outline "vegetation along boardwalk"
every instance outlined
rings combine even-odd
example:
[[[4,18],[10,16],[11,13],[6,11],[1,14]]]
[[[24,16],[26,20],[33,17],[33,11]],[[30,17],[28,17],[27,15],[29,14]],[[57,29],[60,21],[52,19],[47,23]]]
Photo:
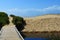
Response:
[[[12,23],[13,18],[9,17],[9,21],[10,23],[9,24],[2,27],[1,32],[0,32],[0,40],[24,40],[20,33],[19,32],[13,23]],[[3,13],[5,15],[5,13]],[[4,17],[2,16],[4,18]],[[6,20],[8,20],[6,19]],[[5,21],[3,23],[5,22]],[[2,15],[2,14],[1,14]],[[8,17],[8,16],[7,16]],[[4,19],[3,19],[4,20]]]

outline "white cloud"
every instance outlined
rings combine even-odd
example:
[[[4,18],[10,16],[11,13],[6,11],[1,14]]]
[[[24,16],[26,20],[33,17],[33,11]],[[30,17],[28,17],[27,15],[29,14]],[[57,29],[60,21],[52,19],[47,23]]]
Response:
[[[31,12],[29,11],[36,12],[44,13],[52,11],[54,12],[55,10],[60,11],[60,6],[56,5],[52,5],[54,6],[46,7],[48,8],[38,9],[35,8],[23,9],[16,8],[4,10],[4,12],[8,12],[10,14],[15,14],[15,11],[17,13],[21,13],[25,14]]]
[[[18,8],[8,9],[8,11],[13,12],[23,12],[34,11],[41,11],[39,12],[44,11],[56,10],[60,10],[60,6],[54,5],[46,8],[40,9],[31,8],[27,9],[20,9]]]
[[[56,10],[60,10],[60,6],[54,5],[55,6],[51,6],[47,8],[42,9],[46,11]]]

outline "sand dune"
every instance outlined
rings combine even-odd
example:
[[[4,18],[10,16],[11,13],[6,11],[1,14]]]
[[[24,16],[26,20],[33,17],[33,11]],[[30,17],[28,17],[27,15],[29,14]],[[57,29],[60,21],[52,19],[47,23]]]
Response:
[[[38,31],[60,31],[60,15],[42,15],[44,16],[40,16],[28,18],[24,18],[26,22],[27,26],[26,24],[24,31],[23,29],[24,32],[29,31],[27,32]]]

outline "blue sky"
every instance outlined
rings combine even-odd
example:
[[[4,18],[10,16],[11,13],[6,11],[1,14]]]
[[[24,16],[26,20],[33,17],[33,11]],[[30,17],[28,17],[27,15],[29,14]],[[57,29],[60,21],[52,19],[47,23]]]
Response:
[[[24,17],[26,17],[30,16],[28,17],[33,16],[37,16],[45,14],[50,14],[48,13],[53,14],[51,13],[56,14],[58,13],[59,15],[60,11],[60,0],[0,0],[0,11],[3,11],[10,15],[11,14],[12,14]]]

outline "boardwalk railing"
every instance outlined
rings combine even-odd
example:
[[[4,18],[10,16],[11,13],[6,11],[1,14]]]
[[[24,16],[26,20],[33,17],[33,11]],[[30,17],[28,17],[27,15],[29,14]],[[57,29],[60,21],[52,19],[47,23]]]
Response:
[[[22,39],[20,40],[24,40],[20,33],[15,26],[15,29],[19,37],[20,38]]]

